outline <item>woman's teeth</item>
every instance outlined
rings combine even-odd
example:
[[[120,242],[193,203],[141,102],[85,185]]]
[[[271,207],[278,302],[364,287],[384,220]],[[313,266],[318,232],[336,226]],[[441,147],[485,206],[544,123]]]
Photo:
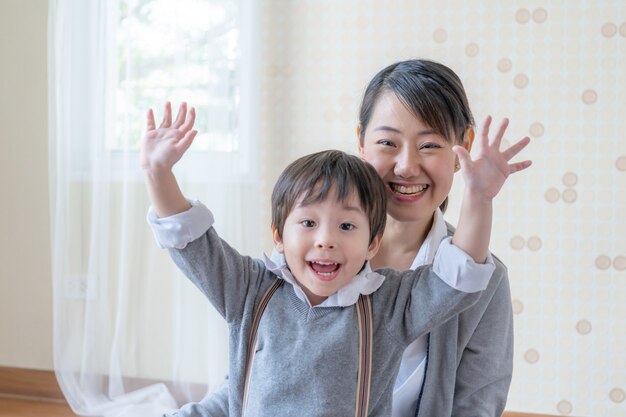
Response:
[[[407,186],[395,184],[391,184],[390,186],[394,192],[399,193],[405,195],[412,195],[420,193],[425,190],[428,186],[426,185],[417,185]]]

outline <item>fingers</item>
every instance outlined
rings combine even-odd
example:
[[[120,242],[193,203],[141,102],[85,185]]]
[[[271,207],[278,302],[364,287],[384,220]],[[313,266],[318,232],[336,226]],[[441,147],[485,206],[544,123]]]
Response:
[[[185,134],[189,131],[190,131],[193,126],[195,122],[196,115],[194,106],[189,111],[188,113],[189,117],[187,118],[182,126],[180,126],[180,130]]]
[[[160,128],[168,128],[171,126],[172,122],[171,107],[171,103],[166,101],[165,108],[163,119],[159,127]]]
[[[532,165],[532,161],[528,160],[520,162],[517,163],[509,164],[509,173],[511,174],[516,172],[521,171],[531,166]]]
[[[197,130],[191,130],[186,133],[182,139],[177,142],[176,147],[183,153],[190,147],[193,141],[197,134]]]
[[[507,161],[511,160],[511,159],[527,146],[530,142],[530,138],[529,137],[525,137],[519,141],[504,151],[503,150],[502,154]]]
[[[489,131],[492,120],[492,118],[489,114],[485,119],[481,132],[481,144],[483,147],[492,146],[499,150],[503,136],[505,132],[508,127],[509,123],[509,118],[504,118],[501,122],[496,133],[495,134],[490,144],[489,137]]]
[[[152,109],[149,109],[147,113],[147,129],[148,131],[156,129],[155,128],[155,123],[154,114]]]
[[[509,120],[508,118],[504,118],[500,124],[500,125],[492,143],[492,147],[493,145],[497,150],[500,147],[502,139],[507,128],[509,124]]]
[[[175,120],[172,126],[174,128],[179,128],[185,121],[187,113],[187,104],[186,102],[182,102],[179,107],[179,110]]]
[[[454,151],[457,156],[462,169],[465,170],[468,164],[471,163],[471,158],[469,152],[462,146],[456,145],[451,149]]]
[[[481,147],[486,149],[488,147],[489,143],[489,131],[492,119],[492,118],[489,114],[485,119],[483,123],[483,125],[481,129],[480,141],[479,142]]]

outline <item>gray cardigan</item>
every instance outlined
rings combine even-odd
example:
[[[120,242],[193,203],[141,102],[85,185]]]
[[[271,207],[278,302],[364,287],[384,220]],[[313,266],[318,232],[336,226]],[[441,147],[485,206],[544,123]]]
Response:
[[[259,327],[259,337],[251,377],[251,386],[247,415],[281,415],[332,416],[353,414],[358,357],[358,328],[355,307],[311,308],[296,296],[291,285],[279,287],[268,304]],[[369,405],[369,416],[390,416],[393,387],[403,352],[408,344],[472,305],[480,298],[480,293],[465,293],[452,288],[438,277],[429,264],[414,271],[399,272],[387,269],[376,271],[387,277],[382,286],[372,294],[374,322],[374,338],[371,393]],[[211,229],[181,250],[170,250],[171,255],[178,266],[209,299],[229,325],[230,364],[229,369],[228,409],[231,415],[241,415],[245,359],[248,353],[246,347],[253,314],[261,296],[277,277],[261,261],[239,255]],[[191,405],[173,415],[208,415],[201,408]],[[319,383],[309,383],[310,374]]]

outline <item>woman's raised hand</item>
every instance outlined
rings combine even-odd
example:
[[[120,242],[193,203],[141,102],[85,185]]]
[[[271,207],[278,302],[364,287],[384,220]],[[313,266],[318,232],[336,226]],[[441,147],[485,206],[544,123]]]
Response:
[[[150,171],[171,170],[173,166],[182,156],[192,143],[197,133],[197,130],[192,130],[195,120],[195,110],[193,107],[187,111],[187,104],[183,102],[180,106],[176,119],[172,122],[171,102],[166,102],[163,120],[157,129],[152,108],[147,112],[147,129],[141,145],[140,156],[140,162],[142,169]]]
[[[479,140],[475,142],[474,158],[472,159],[468,151],[462,146],[454,146],[453,150],[459,158],[461,169],[468,191],[476,195],[475,193],[491,201],[498,193],[510,174],[526,169],[532,164],[530,160],[513,163],[508,163],[511,159],[527,146],[530,141],[530,137],[525,137],[504,151],[500,151],[501,142],[509,122],[508,118],[504,118],[493,138],[489,138],[489,130],[492,120],[491,116],[487,116],[482,127]]]

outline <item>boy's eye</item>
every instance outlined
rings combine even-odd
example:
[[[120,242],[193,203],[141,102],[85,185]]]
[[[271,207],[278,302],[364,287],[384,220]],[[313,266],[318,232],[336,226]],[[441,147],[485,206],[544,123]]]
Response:
[[[352,224],[348,223],[342,223],[340,226],[341,230],[350,231],[348,230],[352,230],[356,227]]]
[[[304,226],[308,228],[315,227],[315,221],[311,220],[303,220],[299,223]]]

